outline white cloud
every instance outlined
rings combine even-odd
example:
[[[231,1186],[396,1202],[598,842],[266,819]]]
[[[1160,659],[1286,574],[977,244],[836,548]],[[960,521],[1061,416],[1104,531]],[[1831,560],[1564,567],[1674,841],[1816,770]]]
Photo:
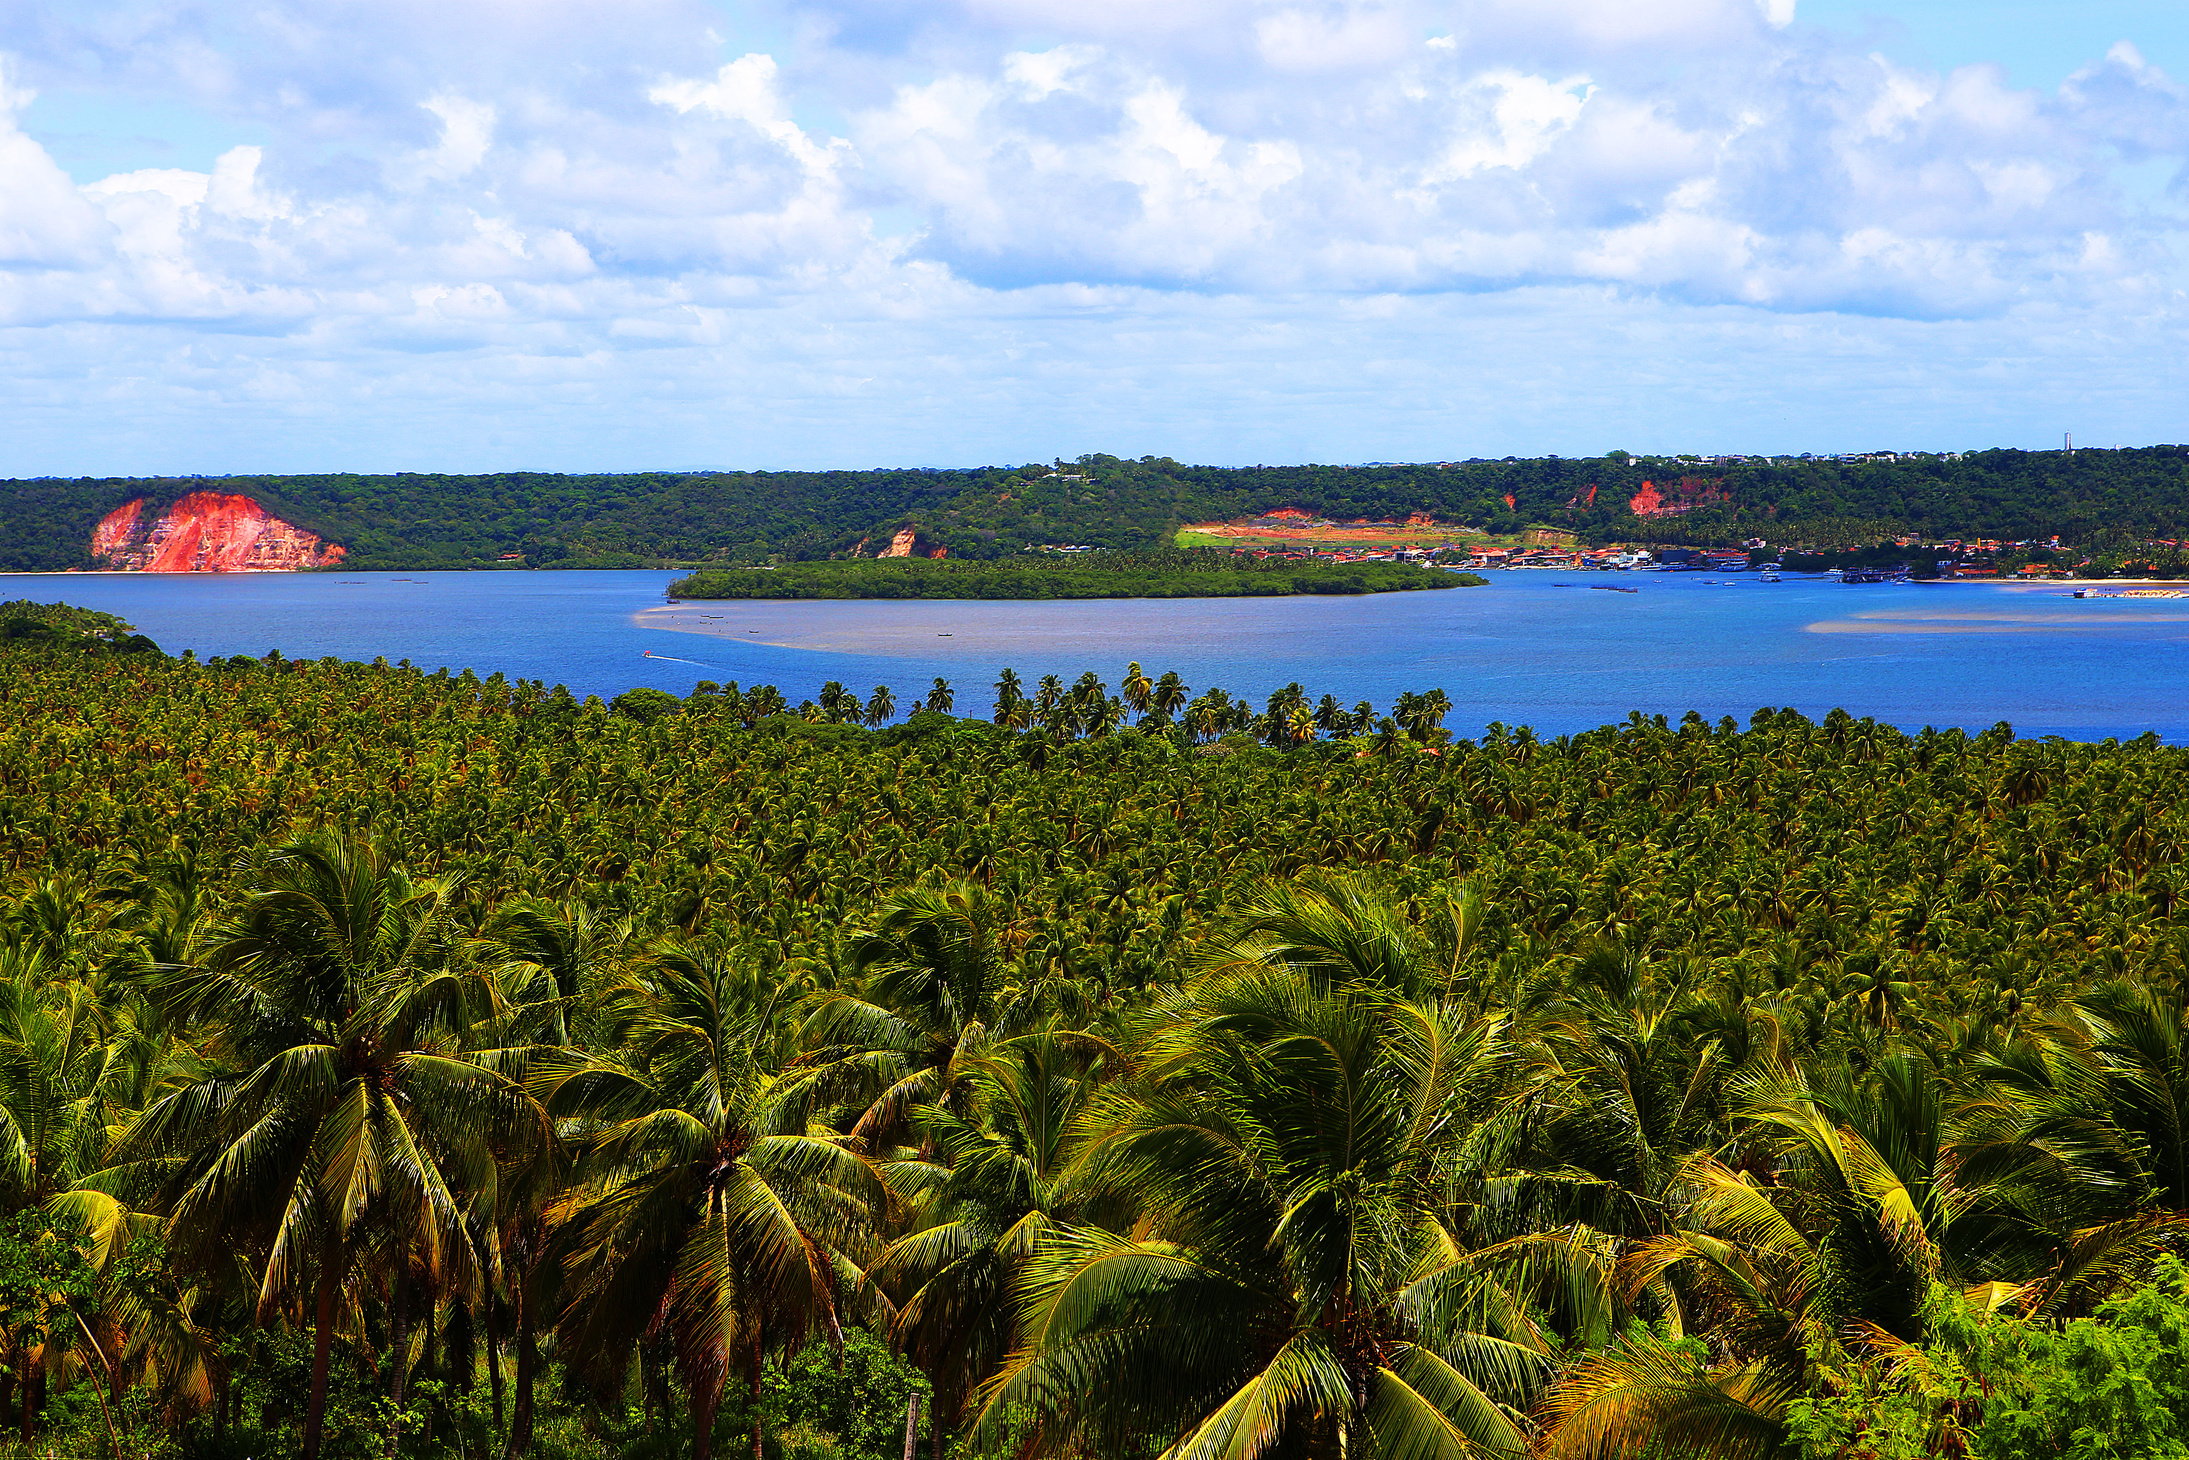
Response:
[[[34,98],[12,83],[9,68],[0,63],[0,269],[62,269],[86,267],[96,262],[103,240],[95,212],[42,147],[19,129],[17,115]]]
[[[1585,76],[1558,80],[1501,70],[1480,75],[1472,84],[1488,101],[1486,119],[1455,137],[1445,154],[1427,169],[1422,180],[1431,185],[1468,178],[1489,168],[1523,169],[1544,155],[1556,139],[1577,123],[1591,92]]]
[[[440,95],[424,101],[421,106],[439,120],[442,133],[436,146],[416,157],[398,180],[418,184],[453,181],[472,173],[484,161],[492,145],[498,113],[495,107],[454,95]]]
[[[139,343],[112,353],[147,370],[226,338],[234,363],[260,357],[371,376],[378,351],[412,362],[480,351],[486,377],[600,382],[618,362],[686,360],[703,392],[740,348],[805,359],[816,391],[874,404],[855,374],[930,398],[957,374],[1005,389],[955,352],[994,345],[1039,358],[1042,329],[1090,340],[1139,319],[1157,340],[1207,340],[1215,319],[1303,321],[1359,347],[1363,331],[1555,297],[1565,310],[1736,311],[1918,322],[2180,314],[2180,196],[2149,180],[2189,164],[2189,90],[2124,44],[2049,92],[2015,88],[1992,66],[1931,73],[1898,65],[1793,20],[1791,0],[886,0],[750,0],[726,13],[700,0],[383,0],[265,0],[248,32],[185,0],[29,0],[51,12],[16,34],[11,77],[139,90],[252,122],[265,142],[229,150],[207,169],[145,168],[76,186],[21,123],[24,84],[0,81],[0,320],[53,342],[75,327]],[[876,350],[960,361],[928,380],[859,358]],[[276,400],[264,372],[233,364],[239,393]],[[32,362],[41,352],[27,334],[0,342]],[[1314,331],[1272,324],[1271,349]]]

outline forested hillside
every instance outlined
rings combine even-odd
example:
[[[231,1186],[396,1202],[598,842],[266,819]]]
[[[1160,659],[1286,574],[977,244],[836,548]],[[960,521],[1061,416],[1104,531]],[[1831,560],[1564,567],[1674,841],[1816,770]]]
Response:
[[[1745,726],[1645,719],[1546,742],[1518,729],[1451,743],[1437,691],[1351,711],[1294,687],[1261,710],[1133,664],[1111,685],[902,686],[790,708],[763,686],[583,703],[539,685],[327,660],[168,661],[109,619],[53,612],[0,645],[0,1399],[25,1456],[455,1460],[897,1460],[977,1460],[1485,1460],[1919,1460],[2159,1460],[2189,1444],[2189,1281],[2177,1259],[2189,1224],[2189,750],[1929,732],[1762,710]]]
[[[2069,454],[2002,451],[1867,462],[1653,458],[1522,459],[1405,466],[1216,468],[1096,456],[1068,464],[1001,469],[721,473],[245,476],[216,479],[36,480],[0,483],[0,570],[56,570],[87,565],[93,526],[109,511],[142,496],[154,513],[193,488],[251,495],[278,516],[347,549],[346,569],[518,566],[620,566],[873,556],[903,527],[956,558],[996,557],[1045,543],[1146,549],[1183,523],[1241,518],[1289,506],[1333,518],[1401,519],[1412,513],[1499,532],[1554,525],[1597,540],[1716,544],[1758,535],[1792,548],[1868,544],[1907,530],[1935,537],[2062,538],[2075,545],[2189,536],[2189,448],[2169,446]]]

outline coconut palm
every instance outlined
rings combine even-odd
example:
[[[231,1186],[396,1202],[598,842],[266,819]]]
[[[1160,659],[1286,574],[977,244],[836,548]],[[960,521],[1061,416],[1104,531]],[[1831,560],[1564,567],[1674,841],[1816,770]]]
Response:
[[[1148,714],[1158,725],[1168,725],[1190,701],[1190,689],[1175,672],[1166,672],[1156,682],[1151,692]]]
[[[2137,1147],[2154,1202],[2165,1210],[2189,1214],[2189,1028],[2180,999],[2168,999],[2154,989],[2114,981],[2090,993],[2077,1007],[2078,1021],[2086,1028],[2093,1059],[2106,1078],[2106,1102],[2113,1122]]]
[[[1261,966],[1292,970],[1327,988],[1359,982],[1406,995],[1462,993],[1466,970],[1485,912],[1473,889],[1465,887],[1429,907],[1417,921],[1373,878],[1356,872],[1311,872],[1289,881],[1268,883],[1234,908],[1222,932],[1195,952],[1194,965],[1207,973]]]
[[[1151,708],[1156,684],[1147,677],[1138,661],[1129,663],[1119,686],[1120,697],[1126,708],[1136,715],[1145,716]]]
[[[808,1072],[783,1073],[795,1028],[784,1013],[797,988],[741,964],[721,948],[700,944],[665,947],[610,992],[603,1012],[614,1052],[593,1057],[573,1052],[536,1063],[530,1084],[551,1109],[574,1123],[581,1188],[567,1206],[569,1257],[560,1327],[567,1359],[606,1388],[620,1387],[643,1338],[664,1333],[691,1398],[694,1457],[709,1460],[726,1380],[740,1371],[756,1394],[767,1355],[797,1348],[813,1332],[838,1335],[838,1288],[869,1253],[883,1183],[856,1140],[815,1124],[816,1083]],[[763,1439],[756,1411],[752,1440],[756,1457]]]
[[[956,1063],[961,1052],[978,1053],[998,1032],[1008,1036],[1047,1014],[1048,980],[1026,977],[1016,955],[1025,938],[1003,902],[980,884],[959,880],[895,891],[851,934],[847,960],[854,987],[818,999],[805,1020],[808,1065],[829,1070],[831,1091],[856,1094],[864,1106],[852,1132],[874,1142],[894,1131],[912,1106],[947,1101],[964,1073]]]
[[[1006,725],[1012,728],[1024,728],[1014,723],[1017,709],[1026,699],[1020,678],[1013,670],[1006,668],[1001,671],[995,684],[994,722],[999,725]]]
[[[1087,1161],[1104,1185],[1142,1213],[1131,1230],[1073,1226],[1045,1237],[1025,1281],[1024,1343],[988,1389],[983,1420],[993,1427],[1020,1405],[1033,1410],[1036,1442],[1052,1452],[1120,1453],[1161,1443],[1169,1460],[1266,1455],[1520,1456],[1527,1448],[1523,1411],[1556,1366],[1554,1318],[1602,1329],[1603,1269],[1562,1233],[1483,1247],[1473,1240],[1467,1213],[1483,1128],[1496,1126],[1513,1065],[1499,1025],[1368,987],[1329,990],[1296,973],[1263,969],[1224,977],[1161,1014],[1150,1084],[1105,1103]]]
[[[521,1141],[529,1107],[513,1082],[465,1057],[463,1031],[488,1013],[485,983],[455,961],[450,911],[454,882],[413,879],[384,852],[360,842],[315,835],[285,843],[266,858],[203,965],[165,972],[154,991],[170,1017],[203,1034],[221,1068],[159,1098],[137,1122],[131,1143],[142,1156],[167,1158],[170,1240],[185,1263],[216,1276],[240,1253],[255,1269],[256,1304],[263,1316],[303,1303],[314,1342],[301,1451],[307,1460],[319,1454],[333,1345],[347,1286],[365,1259],[416,1264],[435,1281],[461,1286],[477,1280],[464,1222],[467,1202],[493,1186],[495,1144]]]
[[[1791,1403],[1811,1387],[1813,1356],[1850,1331],[1905,1345],[1922,1339],[1929,1298],[1938,1284],[1970,1292],[1986,1304],[2035,1312],[2109,1288],[2171,1240],[2171,1222],[2131,1208],[2107,1209],[2102,1187],[2063,1179],[2069,1168],[2015,1131],[2012,1116],[1990,1101],[1952,1110],[1924,1062],[1902,1055],[1887,1059],[1867,1083],[1834,1078],[1809,1087],[1783,1081],[1740,1113],[1764,1141],[1749,1159],[1765,1163],[1770,1180],[1700,1155],[1682,1173],[1686,1209],[1678,1229],[1639,1242],[1618,1264],[1622,1295],[1662,1306],[1673,1333],[1706,1333],[1711,1357],[1658,1336],[1635,1335],[1583,1360],[1564,1376],[1546,1403],[1547,1453],[1565,1460],[1607,1460],[1646,1453],[1656,1444],[1737,1459],[1780,1454]]]
[[[931,1105],[919,1107],[911,1118],[929,1155],[891,1162],[885,1174],[913,1213],[910,1229],[891,1244],[869,1276],[889,1300],[892,1341],[916,1359],[935,1382],[938,1427],[955,1421],[977,1385],[1001,1365],[1015,1340],[1014,1286],[1042,1236],[1079,1213],[1069,1178],[1081,1112],[1120,1060],[1116,1050],[1087,1035],[1044,1031],[1001,1042],[959,1062],[967,1092],[963,1113]]]

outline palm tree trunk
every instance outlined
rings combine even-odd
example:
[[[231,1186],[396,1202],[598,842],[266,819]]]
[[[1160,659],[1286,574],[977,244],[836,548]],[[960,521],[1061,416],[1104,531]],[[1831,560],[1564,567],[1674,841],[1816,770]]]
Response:
[[[517,1281],[512,1284],[513,1330],[512,1340],[515,1351],[514,1391],[505,1460],[516,1460],[528,1451],[534,1425],[534,1387],[538,1358],[528,1288],[528,1274],[520,1270]]]
[[[340,1276],[335,1242],[329,1241],[322,1253],[315,1306],[313,1362],[300,1460],[318,1460],[322,1439],[324,1415],[331,1361],[331,1350]]]
[[[758,1326],[756,1323],[749,1368],[749,1398],[751,1413],[751,1460],[763,1460],[764,1446],[764,1432],[761,1410],[763,1379],[763,1357]]]
[[[722,1390],[721,1376],[717,1374],[703,1379],[693,1385],[691,1406],[694,1429],[693,1460],[712,1460],[714,1428]]]
[[[920,1396],[916,1391],[908,1397],[906,1415],[903,1460],[917,1460],[918,1446],[918,1426],[920,1415]]]
[[[396,1455],[402,1436],[402,1407],[406,1389],[410,1338],[408,1309],[406,1305],[407,1287],[402,1273],[398,1272],[390,1284],[389,1304],[391,1311],[390,1355],[391,1371],[389,1386],[391,1405],[386,1450],[390,1460]]]
[[[405,1396],[410,1338],[406,1284],[399,1274],[391,1284],[390,1302],[391,1314],[391,1359],[390,1398],[399,1409]]]
[[[505,1383],[502,1365],[502,1350],[498,1303],[490,1289],[483,1295],[485,1356],[490,1392],[493,1429],[497,1432],[503,1431],[505,1409]]]

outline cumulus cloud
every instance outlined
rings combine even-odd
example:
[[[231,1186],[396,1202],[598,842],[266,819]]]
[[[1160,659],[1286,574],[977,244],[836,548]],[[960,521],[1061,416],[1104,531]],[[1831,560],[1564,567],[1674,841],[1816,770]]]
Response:
[[[158,351],[222,335],[294,363],[487,351],[506,361],[661,359],[775,338],[818,359],[858,320],[941,358],[1020,307],[1068,332],[1173,298],[1282,317],[1405,319],[1434,299],[1591,300],[1607,321],[1629,308],[1932,321],[2178,307],[2181,193],[2148,182],[2189,163],[2189,90],[2124,43],[2049,91],[2013,88],[1996,67],[1910,70],[1800,19],[1791,0],[969,0],[626,0],[265,0],[245,23],[208,0],[15,0],[0,88],[0,327],[101,330]],[[78,184],[62,173],[26,121],[31,85],[132,91],[252,122],[266,139],[199,170],[154,167]]]

